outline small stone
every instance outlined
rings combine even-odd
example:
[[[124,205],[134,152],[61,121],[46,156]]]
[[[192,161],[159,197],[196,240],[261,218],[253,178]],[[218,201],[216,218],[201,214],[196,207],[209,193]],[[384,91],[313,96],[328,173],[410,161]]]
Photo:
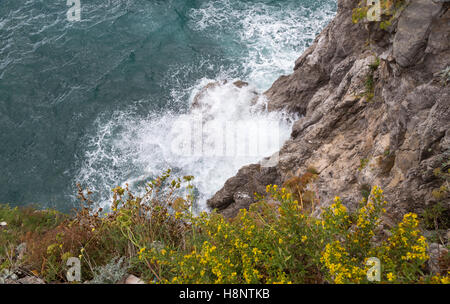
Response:
[[[146,283],[139,278],[133,275],[130,275],[126,278],[125,283],[126,284],[144,284]]]
[[[0,223],[0,228],[6,228],[7,226],[7,222],[3,221],[1,222]]]
[[[0,284],[10,284],[8,285],[15,284],[20,284],[17,281],[10,279],[7,278],[7,279],[0,278]]]
[[[41,279],[37,277],[33,276],[27,276],[18,280],[17,281],[18,283],[23,284],[45,284],[45,282]]]
[[[430,258],[428,262],[428,265],[432,273],[441,273],[446,270],[445,269],[441,269],[440,260],[440,258],[447,255],[448,253],[448,249],[447,249],[443,246],[437,243],[431,243],[429,246],[429,254]]]

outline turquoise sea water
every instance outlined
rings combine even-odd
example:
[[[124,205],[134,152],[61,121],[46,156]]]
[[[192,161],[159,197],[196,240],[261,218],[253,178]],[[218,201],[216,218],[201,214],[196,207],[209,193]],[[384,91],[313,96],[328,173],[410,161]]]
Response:
[[[166,151],[171,142],[170,127],[181,118],[185,119],[194,95],[208,82],[239,79],[249,82],[253,91],[264,92],[279,75],[290,73],[295,60],[336,13],[336,0],[106,0],[81,0],[81,21],[68,22],[66,0],[0,0],[0,203],[33,204],[67,210],[75,204],[75,184],[79,182],[93,190],[99,202],[107,202],[113,186],[128,183],[137,188],[146,180],[167,168],[173,168],[178,175],[191,174],[195,176],[198,195],[203,201],[214,192],[243,165],[258,161],[260,156],[228,160],[202,157],[181,157]],[[276,114],[257,114],[246,108],[248,96],[229,85],[207,98],[225,105],[214,110],[212,120],[246,120],[277,119]],[[289,136],[289,124],[281,127],[283,140]]]

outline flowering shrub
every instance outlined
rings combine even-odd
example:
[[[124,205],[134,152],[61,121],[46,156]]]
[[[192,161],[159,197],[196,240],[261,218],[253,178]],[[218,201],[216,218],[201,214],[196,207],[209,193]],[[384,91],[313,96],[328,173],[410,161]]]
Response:
[[[268,185],[267,190],[270,200],[260,198],[259,202],[251,206],[250,210],[241,210],[238,216],[230,221],[215,213],[210,214],[202,213],[198,218],[188,214],[176,214],[180,220],[192,223],[192,230],[184,248],[167,248],[144,250],[140,250],[140,259],[161,269],[159,282],[166,283],[320,283],[324,282],[339,283],[368,283],[367,274],[371,265],[367,263],[370,257],[377,257],[381,263],[381,282],[409,283],[414,282],[448,282],[448,276],[437,276],[433,279],[425,274],[425,263],[428,259],[426,242],[418,228],[417,215],[410,213],[391,231],[391,236],[382,241],[377,240],[382,214],[386,212],[382,190],[377,187],[373,188],[368,200],[362,200],[362,207],[350,214],[338,196],[330,207],[324,208],[320,219],[315,218],[303,210],[300,204],[284,188],[280,189],[275,185]]]
[[[382,242],[374,242],[375,232],[380,223],[381,215],[387,211],[383,207],[388,203],[383,200],[382,190],[375,186],[372,191],[368,202],[356,212],[355,221],[350,222],[346,209],[341,204],[340,198],[336,198],[332,210],[334,214],[340,215],[347,227],[351,226],[351,229],[333,229],[340,232],[341,240],[328,243],[325,248],[322,260],[328,271],[328,279],[338,283],[356,283],[367,282],[367,272],[369,268],[367,264],[368,258],[375,257],[380,260],[382,268],[381,281],[406,283],[419,280],[424,270],[425,262],[429,259],[425,237],[421,235],[418,226],[417,215],[412,213],[406,214],[401,222],[391,230],[392,235]],[[326,218],[333,218],[329,211],[325,211]]]
[[[303,187],[295,187],[296,181],[292,180],[287,188],[268,184],[265,196],[257,195],[257,202],[247,210],[242,209],[234,219],[227,219],[215,212],[196,215],[192,213],[193,191],[190,176],[170,181],[170,170],[162,176],[147,184],[147,191],[141,196],[134,196],[127,187],[113,188],[114,197],[110,212],[106,213],[101,209],[95,209],[87,191],[80,189],[79,196],[84,203],[75,218],[64,218],[52,223],[44,230],[27,238],[27,250],[24,262],[32,273],[42,277],[48,282],[65,282],[65,263],[69,257],[77,256],[81,259],[83,281],[87,281],[101,277],[122,278],[126,272],[133,273],[149,283],[229,283],[233,284],[268,283],[371,283],[367,275],[374,257],[380,261],[380,283],[448,283],[448,273],[430,273],[426,266],[429,259],[426,238],[420,233],[418,216],[410,212],[389,232],[383,230],[381,225],[387,203],[380,188],[374,186],[368,197],[362,200],[359,208],[351,213],[337,196],[331,206],[320,209],[313,194],[305,201],[306,185],[316,177],[314,172],[297,182]],[[112,270],[105,274],[117,257],[122,257],[127,266],[125,270]],[[187,195],[181,196],[182,184],[186,184]]]
[[[320,253],[317,236],[321,233],[316,233],[315,229],[322,228],[310,222],[312,218],[308,217],[301,212],[298,201],[291,200],[292,195],[284,189],[277,191],[277,186],[269,186],[268,190],[276,197],[281,199],[278,207],[263,201],[252,206],[249,211],[243,209],[235,219],[230,222],[217,213],[210,214],[202,213],[199,217],[195,217],[190,214],[177,214],[181,219],[192,223],[192,233],[187,241],[189,245],[186,250],[175,250],[171,248],[143,250],[140,258],[163,268],[162,282],[185,283],[289,283],[301,281],[310,282],[320,282],[318,263]]]

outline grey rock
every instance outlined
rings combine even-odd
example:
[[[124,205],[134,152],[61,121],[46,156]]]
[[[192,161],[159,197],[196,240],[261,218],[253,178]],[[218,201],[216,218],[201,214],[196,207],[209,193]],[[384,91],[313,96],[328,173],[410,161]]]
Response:
[[[201,101],[209,90],[219,87],[222,84],[219,82],[213,82],[209,83],[200,90],[195,96],[191,105],[191,108],[195,109],[196,108],[200,108],[204,106],[201,102]]]
[[[450,159],[450,87],[437,80],[435,74],[445,69],[450,61],[450,49],[449,4],[422,0],[413,1],[400,16],[398,22],[393,23],[392,30],[378,32],[380,44],[365,47],[372,27],[351,23],[352,9],[357,5],[357,1],[339,0],[337,16],[320,34],[313,43],[297,61],[293,73],[279,78],[265,94],[268,98],[268,108],[273,111],[286,110],[298,115],[299,119],[294,125],[291,137],[279,151],[279,163],[264,172],[259,164],[255,164],[244,167],[233,177],[208,202],[209,206],[216,208],[226,216],[234,216],[240,208],[246,208],[254,202],[253,193],[264,194],[266,184],[281,184],[294,175],[302,175],[310,165],[316,168],[320,174],[314,185],[322,205],[332,202],[334,196],[341,195],[349,207],[356,206],[361,199],[361,187],[365,185],[382,187],[388,204],[388,216],[391,221],[400,219],[406,212],[421,213],[424,207],[434,201],[431,191],[443,183],[432,171]],[[366,96],[366,82],[369,75],[373,77],[373,88],[374,98],[369,102]],[[361,159],[367,159],[369,164],[363,169],[358,171]],[[380,58],[378,68],[374,70],[368,66],[376,62],[376,57]]]
[[[435,274],[440,273],[440,274],[444,274],[447,270],[448,269],[441,269],[440,260],[440,258],[447,255],[448,253],[448,249],[441,245],[436,243],[431,243],[429,246],[428,251],[430,258],[428,261],[428,266],[431,272]]]
[[[249,205],[254,202],[254,194],[264,192],[267,184],[270,184],[279,181],[279,177],[275,168],[265,168],[258,164],[257,164],[244,167],[240,169],[236,176],[228,180],[220,191],[212,198],[207,201],[208,206],[213,209],[217,209],[220,211],[226,208],[225,214],[229,217],[236,215],[240,209],[248,208]]]
[[[442,3],[435,3],[429,0],[416,0],[411,2],[402,14],[398,22],[397,32],[394,38],[393,47],[393,54],[395,59],[400,66],[405,67],[411,66],[419,61],[423,55],[427,42],[433,20],[439,13],[442,7]]]

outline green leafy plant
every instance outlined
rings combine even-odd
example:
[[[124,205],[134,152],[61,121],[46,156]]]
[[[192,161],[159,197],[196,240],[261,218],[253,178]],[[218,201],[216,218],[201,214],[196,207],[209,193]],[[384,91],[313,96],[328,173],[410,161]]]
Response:
[[[363,169],[367,167],[367,166],[370,161],[370,159],[366,158],[362,158],[364,159],[360,159],[360,166],[358,167],[358,171],[362,171]]]
[[[444,85],[447,85],[450,81],[450,66],[448,66],[448,67],[444,69],[437,74],[440,79],[441,79],[441,83]]]
[[[424,275],[426,261],[428,260],[426,239],[422,236],[418,227],[417,214],[407,214],[399,224],[392,229],[390,237],[380,242],[375,240],[379,236],[377,231],[387,203],[383,198],[381,189],[373,187],[368,200],[363,200],[360,208],[355,213],[350,213],[337,196],[331,206],[323,209],[320,219],[312,216],[311,210],[305,210],[286,188],[279,188],[275,185],[269,185],[267,189],[270,199],[262,199],[247,210],[241,210],[238,216],[230,221],[215,213],[210,214],[202,213],[198,218],[190,215],[179,214],[180,219],[190,222],[197,235],[186,238],[186,247],[180,248],[169,247],[154,249],[143,248],[140,252],[140,259],[160,269],[158,281],[166,283],[369,283],[367,276],[368,267],[366,263],[369,257],[378,257],[384,266],[381,282],[387,283],[424,282],[435,282],[448,283],[448,276]]]
[[[374,76],[380,64],[380,59],[377,57],[374,63],[369,64],[369,72],[366,77],[365,84],[365,91],[364,95],[369,103],[374,98],[375,94],[375,87]]]

